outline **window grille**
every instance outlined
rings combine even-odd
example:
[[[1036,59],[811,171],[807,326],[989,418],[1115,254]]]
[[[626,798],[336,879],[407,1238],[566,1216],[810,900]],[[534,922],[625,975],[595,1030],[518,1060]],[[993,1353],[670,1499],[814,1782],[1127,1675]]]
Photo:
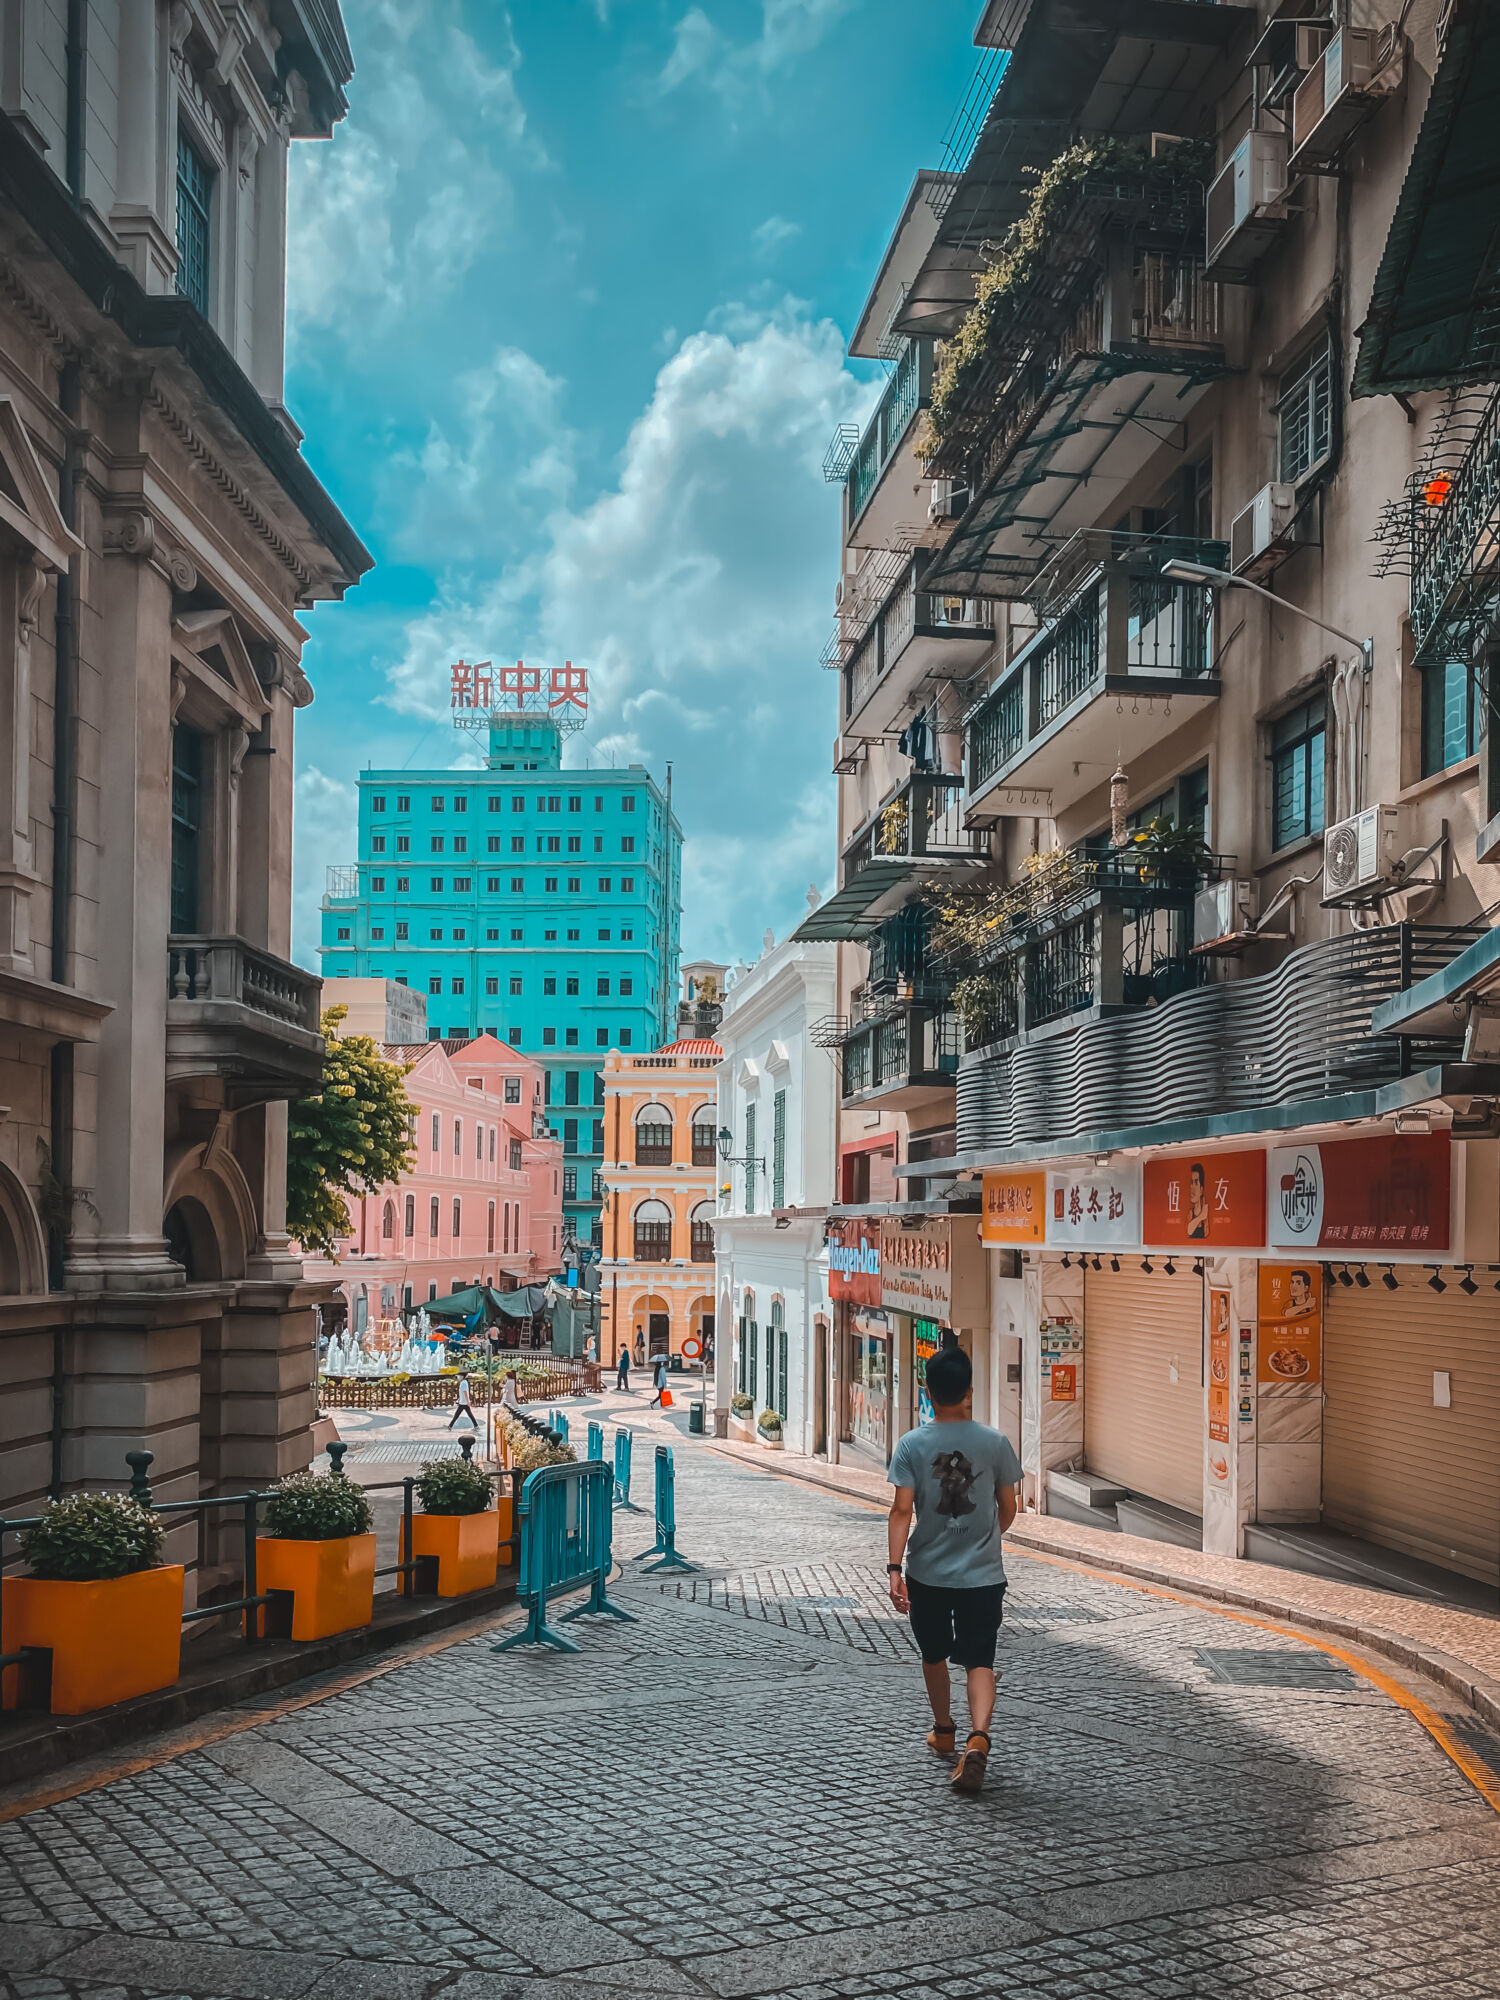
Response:
[[[179,130],[176,187],[178,268],[176,289],[207,317],[210,309],[210,238],[214,173],[185,132]]]

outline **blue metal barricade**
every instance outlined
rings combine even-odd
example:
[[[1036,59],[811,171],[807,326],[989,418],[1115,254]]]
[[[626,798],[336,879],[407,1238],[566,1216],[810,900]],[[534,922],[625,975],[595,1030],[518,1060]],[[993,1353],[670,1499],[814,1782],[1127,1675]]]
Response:
[[[568,1419],[565,1413],[557,1412],[550,1417],[549,1426],[564,1444],[569,1442],[569,1428]]]
[[[697,1568],[675,1550],[675,1464],[672,1447],[657,1445],[655,1457],[655,1545],[644,1555],[659,1557],[657,1561],[647,1563],[647,1572],[670,1568],[692,1571]]]
[[[528,1611],[527,1625],[492,1649],[498,1652],[523,1644],[547,1644],[559,1650],[577,1652],[577,1644],[547,1625],[548,1598],[586,1583],[591,1588],[587,1599],[561,1615],[564,1622],[592,1613],[604,1613],[631,1623],[634,1616],[609,1601],[605,1591],[612,1560],[612,1475],[602,1460],[588,1460],[543,1468],[530,1474],[523,1485],[520,1504],[519,1594]]]
[[[587,1428],[587,1437],[586,1460],[604,1462],[603,1428],[601,1424],[595,1421],[589,1421]]]
[[[632,1434],[624,1429],[616,1433],[614,1453],[614,1499],[616,1504],[634,1511],[640,1511],[630,1497],[632,1446]]]

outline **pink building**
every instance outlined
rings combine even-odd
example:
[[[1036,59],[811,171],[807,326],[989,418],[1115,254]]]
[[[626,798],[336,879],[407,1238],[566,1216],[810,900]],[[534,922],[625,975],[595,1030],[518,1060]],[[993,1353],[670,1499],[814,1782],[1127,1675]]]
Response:
[[[543,1099],[543,1070],[530,1058],[487,1034],[473,1040],[383,1046],[387,1059],[413,1064],[405,1083],[413,1107],[415,1166],[401,1182],[349,1204],[353,1232],[339,1246],[338,1260],[307,1258],[307,1277],[339,1286],[352,1328],[481,1281],[504,1291],[559,1272],[562,1228],[561,1143],[548,1129]]]

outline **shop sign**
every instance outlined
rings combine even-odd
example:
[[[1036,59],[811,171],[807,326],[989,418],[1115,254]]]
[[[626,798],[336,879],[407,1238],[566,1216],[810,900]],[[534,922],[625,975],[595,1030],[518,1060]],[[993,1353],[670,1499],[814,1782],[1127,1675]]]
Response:
[[[1050,1372],[1050,1400],[1054,1402],[1076,1402],[1076,1363],[1053,1362]]]
[[[947,1217],[921,1219],[914,1228],[890,1217],[881,1224],[880,1261],[880,1301],[885,1307],[916,1314],[943,1323],[951,1318],[952,1256],[951,1223]]]
[[[1208,1296],[1209,1318],[1209,1375],[1207,1400],[1210,1472],[1222,1483],[1228,1478],[1227,1453],[1213,1450],[1213,1446],[1227,1446],[1230,1434],[1233,1358],[1231,1293],[1226,1289],[1210,1288]]]
[[[986,1172],[983,1177],[983,1201],[981,1239],[986,1246],[1005,1246],[1044,1242],[1046,1209],[1046,1174],[1043,1170],[1023,1171]]]
[[[1285,1389],[1314,1387],[1321,1382],[1322,1342],[1322,1268],[1320,1264],[1288,1265],[1262,1263],[1259,1267],[1259,1383]]]
[[[880,1226],[878,1220],[860,1220],[839,1221],[831,1225],[827,1247],[829,1270],[829,1295],[831,1300],[844,1300],[858,1305],[878,1306],[881,1302]]]
[[[1141,1244],[1141,1181],[1138,1163],[1129,1160],[1117,1167],[1074,1172],[1048,1172],[1046,1243],[1060,1247],[1135,1247]]]
[[[1202,1244],[1223,1248],[1260,1248],[1266,1243],[1265,1212],[1266,1154],[1262,1149],[1247,1151],[1193,1154],[1177,1158],[1148,1160],[1144,1167],[1144,1242],[1150,1246],[1175,1247]]]
[[[1450,1145],[1446,1134],[1419,1137],[1380,1136],[1274,1149],[1270,1156],[1269,1243],[1276,1248],[1310,1251],[1325,1248],[1347,1254],[1446,1250],[1450,1244]]]
[[[1044,1401],[1077,1401],[1077,1373],[1083,1347],[1083,1329],[1069,1317],[1042,1321],[1039,1329],[1041,1390]]]

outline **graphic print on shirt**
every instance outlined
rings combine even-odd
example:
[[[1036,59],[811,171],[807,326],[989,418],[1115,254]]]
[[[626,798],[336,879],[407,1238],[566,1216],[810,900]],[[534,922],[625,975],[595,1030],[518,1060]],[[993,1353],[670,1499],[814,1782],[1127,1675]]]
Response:
[[[936,1454],[932,1461],[932,1469],[938,1480],[940,1489],[936,1513],[955,1517],[975,1512],[975,1504],[968,1496],[979,1475],[962,1451]]]

